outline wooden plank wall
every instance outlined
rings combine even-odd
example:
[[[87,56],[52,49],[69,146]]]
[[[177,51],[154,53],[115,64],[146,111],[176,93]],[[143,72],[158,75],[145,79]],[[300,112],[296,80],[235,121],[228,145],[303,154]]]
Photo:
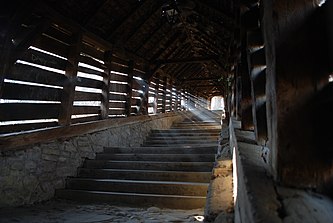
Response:
[[[129,59],[121,57],[108,46],[95,40],[93,36],[88,35],[77,27],[59,23],[55,21],[50,21],[50,25],[38,36],[30,40],[30,47],[17,57],[11,67],[2,77],[0,100],[0,134],[5,134],[61,126],[69,126],[73,124],[89,122],[104,119],[146,114],[155,114],[181,110],[180,102],[184,93],[176,89],[174,85],[168,78],[155,75],[149,83],[145,78],[146,74],[150,70],[143,70],[148,67]]]

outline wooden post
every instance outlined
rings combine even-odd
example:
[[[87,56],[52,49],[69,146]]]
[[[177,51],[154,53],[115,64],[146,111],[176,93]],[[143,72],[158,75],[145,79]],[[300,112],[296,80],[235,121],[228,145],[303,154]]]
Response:
[[[149,83],[145,80],[144,79],[143,86],[143,95],[141,104],[140,108],[141,114],[146,115],[148,114],[148,109],[149,105],[148,103],[149,87]]]
[[[162,99],[163,97],[162,104],[162,113],[165,113],[166,111],[166,96],[167,90],[166,92],[167,87],[167,83],[168,79],[167,77],[164,77],[163,91],[163,95]]]
[[[103,82],[104,84],[102,89],[102,93],[101,112],[101,119],[107,119],[109,114],[109,98],[110,92],[109,94],[110,88],[111,70],[112,70],[111,65],[112,52],[110,51],[108,51],[104,53],[104,61],[107,68],[108,69],[105,69],[103,77]]]
[[[126,111],[125,111],[128,118],[131,114],[131,105],[132,97],[133,79],[133,75],[134,61],[132,60],[131,59],[128,63],[128,73],[127,71],[128,77],[128,85],[127,89],[126,104]]]
[[[159,91],[159,86],[160,80],[158,75],[157,74],[155,81],[156,79],[155,84],[156,84],[155,86],[155,90],[154,105],[154,114],[157,114],[158,112],[158,103],[159,93],[158,95]]]
[[[71,121],[71,117],[73,108],[73,104],[75,91],[75,85],[77,75],[78,67],[78,59],[80,54],[82,43],[82,32],[81,32],[74,34],[72,37],[72,43],[69,54],[68,59],[68,64],[66,68],[65,74],[67,78],[67,81],[65,81],[63,89],[63,94],[61,103],[61,107],[59,117],[59,124],[62,125],[70,125]]]

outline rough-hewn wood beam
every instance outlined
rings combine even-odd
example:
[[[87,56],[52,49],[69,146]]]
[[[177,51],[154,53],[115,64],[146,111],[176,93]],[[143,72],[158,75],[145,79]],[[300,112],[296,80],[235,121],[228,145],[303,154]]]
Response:
[[[211,61],[217,59],[217,57],[215,56],[209,56],[205,57],[197,57],[185,58],[173,59],[169,59],[159,60],[155,61],[155,63],[162,64],[178,64],[195,63],[202,63]]]
[[[107,39],[113,40],[122,38],[121,37],[120,34],[121,33],[125,30],[128,29],[128,25],[132,20],[136,20],[137,17],[140,17],[141,13],[139,12],[144,12],[148,9],[152,7],[152,5],[155,6],[159,4],[160,0],[146,0],[138,7],[122,21],[122,23],[112,30],[112,32],[107,35],[111,37]]]
[[[125,49],[121,46],[116,46],[112,44],[104,39],[88,31],[84,28],[72,20],[63,16],[56,11],[49,7],[45,4],[45,3],[41,2],[39,3],[36,9],[39,13],[45,17],[50,19],[53,22],[58,23],[58,25],[62,26],[72,32],[75,32],[82,31],[84,40],[106,51],[111,50],[115,54],[120,55],[128,59],[134,60],[135,62],[145,64],[149,64],[147,60]]]

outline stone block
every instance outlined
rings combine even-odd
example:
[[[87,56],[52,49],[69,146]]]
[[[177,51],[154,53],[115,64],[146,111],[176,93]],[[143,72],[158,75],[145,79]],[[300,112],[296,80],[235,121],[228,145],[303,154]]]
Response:
[[[52,155],[46,154],[42,154],[42,159],[48,161],[58,161],[59,157],[58,155]]]

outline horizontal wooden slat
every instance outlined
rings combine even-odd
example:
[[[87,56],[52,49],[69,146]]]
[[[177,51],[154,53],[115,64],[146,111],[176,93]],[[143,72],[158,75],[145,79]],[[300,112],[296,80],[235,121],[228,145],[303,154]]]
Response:
[[[128,73],[128,68],[126,65],[125,67],[120,65],[120,64],[115,63],[111,62],[111,69],[114,71],[122,73]]]
[[[58,126],[58,123],[56,122],[49,122],[45,123],[38,123],[26,124],[22,124],[8,125],[0,126],[0,134],[10,133],[17,132],[25,131],[29,130],[40,129],[50,127]]]
[[[102,99],[102,95],[100,94],[95,93],[83,92],[76,91],[74,95],[74,101],[101,101]]]
[[[97,67],[97,68],[105,70],[106,68],[106,66],[104,64],[100,63],[97,61],[91,58],[86,56],[80,55],[79,60],[80,62],[91,65],[92,66]]]
[[[114,63],[121,64],[127,66],[128,64],[128,60],[123,59],[119,57],[114,54],[113,55],[111,59],[112,62]]]
[[[124,101],[126,100],[126,96],[125,95],[121,95],[113,94],[110,93],[109,95],[109,99],[111,100],[115,100]]]
[[[88,68],[80,66],[78,66],[78,71],[81,72],[89,74],[97,75],[103,77],[107,75],[106,73],[98,71]]]
[[[55,40],[47,36],[43,35],[42,34],[39,38],[34,41],[33,46],[41,49],[55,54],[63,57],[67,58],[69,53],[69,46],[65,45],[65,44]]]
[[[4,83],[3,87],[3,91],[2,98],[5,99],[29,100],[48,101],[60,101],[61,97],[62,89],[51,88],[36,86],[23,85],[10,83]]]
[[[133,108],[132,106],[131,111],[131,115],[132,113],[136,114],[140,111],[139,110],[138,108]]]
[[[99,89],[103,89],[102,88],[104,84],[104,82],[92,79],[80,77],[77,77],[76,82],[76,86],[87,87]]]
[[[100,112],[100,107],[98,106],[73,106],[73,110],[72,113],[73,115],[88,114],[99,114]]]
[[[135,106],[134,105],[140,106],[141,102],[141,100],[137,99],[133,99],[132,97],[131,101],[131,105]]]
[[[18,80],[30,82],[44,84],[58,86],[63,86],[64,82],[68,79],[65,75],[56,73],[49,71],[33,67],[28,65],[20,64],[15,64],[13,67],[12,72],[5,78],[16,80]]]
[[[110,102],[109,104],[109,108],[121,108],[125,109],[126,105],[126,103],[120,102]]]
[[[117,81],[124,82],[128,83],[128,77],[123,75],[111,74],[111,80],[113,81]]]
[[[126,93],[128,88],[128,85],[118,84],[111,84],[110,87],[110,91],[115,92],[117,92]]]
[[[97,59],[102,60],[104,59],[104,52],[96,49],[85,42],[82,45],[81,51],[84,53],[89,55]]]
[[[125,110],[126,109],[122,110],[109,110],[109,115],[122,115],[126,113]]]
[[[91,116],[79,118],[76,118],[71,120],[71,124],[83,123],[88,122],[100,120],[100,115],[95,115],[97,116]]]
[[[48,67],[54,68],[62,70],[65,70],[67,65],[67,61],[60,58],[43,53],[35,50],[30,49],[26,51],[20,58],[22,60],[36,64],[41,65]]]
[[[60,104],[37,104],[17,103],[3,103],[5,104],[0,104],[0,121],[9,121],[26,120],[43,119],[47,119],[58,118],[59,112]]]
[[[143,86],[138,80],[134,79],[133,79],[132,86],[133,89],[139,90],[143,90]]]
[[[132,97],[142,97],[143,94],[139,92],[135,91],[132,92]]]
[[[71,43],[71,38],[70,33],[66,33],[62,30],[61,30],[57,27],[53,25],[52,25],[44,32],[45,34],[52,37],[53,38],[58,40],[59,41],[66,43],[68,45],[72,44]]]

